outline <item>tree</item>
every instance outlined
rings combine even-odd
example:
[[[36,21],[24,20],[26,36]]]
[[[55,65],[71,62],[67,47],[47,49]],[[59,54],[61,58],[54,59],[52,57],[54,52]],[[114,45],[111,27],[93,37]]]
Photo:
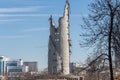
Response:
[[[108,80],[110,79],[108,75],[108,68],[107,63],[109,63],[105,61],[108,61],[108,55],[104,54],[100,54],[99,56],[95,55],[98,53],[95,54],[90,57],[92,58],[88,57],[86,71],[87,75],[86,76],[86,80],[98,80],[102,79],[105,80],[103,79]],[[105,72],[107,73],[104,73]],[[106,75],[108,76],[105,76]]]
[[[81,34],[83,35],[80,36],[84,36],[84,39],[83,44],[86,45],[92,45],[94,44],[95,46],[99,44],[101,45],[101,49],[104,50],[105,53],[107,53],[109,59],[110,75],[111,80],[114,80],[113,74],[112,63],[112,57],[111,53],[117,51],[115,50],[116,48],[114,47],[120,48],[120,44],[119,39],[120,41],[120,36],[117,34],[120,34],[119,27],[120,27],[119,23],[120,25],[120,0],[95,0],[94,2],[89,5],[90,9],[90,13],[88,17],[89,18],[83,18],[84,24],[82,26],[83,29],[88,30]]]

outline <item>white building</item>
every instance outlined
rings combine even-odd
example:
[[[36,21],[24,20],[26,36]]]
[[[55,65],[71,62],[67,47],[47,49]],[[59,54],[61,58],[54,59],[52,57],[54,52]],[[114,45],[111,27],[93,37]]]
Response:
[[[50,20],[50,33],[49,40],[48,59],[48,70],[49,74],[61,74],[65,75],[69,74],[69,63],[70,59],[69,61],[70,43],[69,28],[69,4],[68,0],[66,0],[66,5],[65,5],[63,17],[60,17],[59,20],[59,27],[55,27],[54,21],[51,15]]]
[[[28,66],[28,71],[31,72],[38,72],[38,62],[23,62],[24,67],[25,66]]]
[[[28,72],[28,67],[23,65],[23,61],[20,59],[12,59],[2,56],[0,58],[0,75],[4,76],[4,75],[14,72],[14,73],[17,72]]]

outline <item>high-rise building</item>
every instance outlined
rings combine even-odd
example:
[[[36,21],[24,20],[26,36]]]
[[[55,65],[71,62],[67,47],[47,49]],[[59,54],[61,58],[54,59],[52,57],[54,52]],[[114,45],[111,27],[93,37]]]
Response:
[[[69,57],[70,47],[70,43],[69,28],[69,2],[70,1],[66,0],[66,4],[65,5],[63,17],[60,17],[59,20],[59,27],[55,27],[54,21],[52,17],[52,15],[49,20],[50,20],[50,33],[49,40],[48,59],[48,70],[49,74],[61,74],[65,75],[69,74]]]
[[[28,71],[31,72],[38,72],[38,62],[23,62],[23,65],[28,66]]]
[[[4,57],[2,55],[0,58],[0,75],[3,75],[4,73]]]

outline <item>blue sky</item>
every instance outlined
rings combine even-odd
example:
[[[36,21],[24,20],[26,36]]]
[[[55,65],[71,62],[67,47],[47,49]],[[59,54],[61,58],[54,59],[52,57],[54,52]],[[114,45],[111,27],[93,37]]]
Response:
[[[6,56],[12,58],[17,59],[21,58],[22,59],[25,61],[38,61],[39,63],[39,69],[41,70],[47,67],[47,61],[48,49],[49,29],[49,20],[48,20],[51,14],[52,14],[55,21],[55,25],[58,26],[58,20],[63,14],[64,7],[65,3],[65,0],[0,0],[0,55]],[[82,23],[82,16],[87,16],[88,12],[88,4],[93,0],[70,0],[71,11],[70,18],[70,34],[72,42],[72,47],[71,62],[80,62],[84,63],[85,60],[89,52],[90,51],[85,49],[87,48],[82,48],[79,46],[80,40],[80,39],[79,35],[81,31],[80,26]]]

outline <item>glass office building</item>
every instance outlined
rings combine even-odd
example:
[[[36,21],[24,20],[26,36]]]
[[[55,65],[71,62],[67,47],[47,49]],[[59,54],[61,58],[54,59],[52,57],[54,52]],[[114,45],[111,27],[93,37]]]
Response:
[[[22,72],[22,66],[8,66],[7,69],[7,73],[12,72]]]
[[[27,72],[28,71],[28,67],[27,67],[23,65],[23,61],[20,59],[14,59],[16,60],[8,58],[7,58],[3,56],[1,56],[0,59],[0,76],[4,76],[4,74],[14,72]]]
[[[18,61],[6,61],[6,66],[17,66],[18,65]]]
[[[3,75],[4,71],[4,62],[2,61],[0,61],[0,75]]]
[[[4,64],[3,57],[0,57],[0,75],[3,75],[4,71]]]

